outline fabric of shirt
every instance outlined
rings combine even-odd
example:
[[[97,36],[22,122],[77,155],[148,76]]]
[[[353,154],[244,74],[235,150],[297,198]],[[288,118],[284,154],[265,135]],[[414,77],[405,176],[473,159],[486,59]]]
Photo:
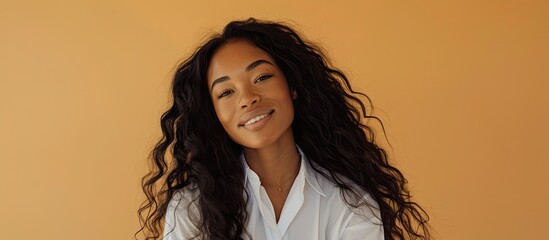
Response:
[[[304,154],[298,146],[301,157],[300,169],[283,206],[278,223],[276,220],[273,206],[257,174],[247,166],[243,153],[241,157],[245,165],[246,176],[245,187],[249,195],[247,206],[248,219],[245,227],[246,233],[242,234],[242,239],[267,240],[330,240],[334,239],[349,240],[384,240],[384,231],[377,203],[365,192],[362,199],[367,203],[358,208],[353,208],[347,205],[340,190],[336,185],[314,170]],[[191,201],[197,197],[197,192],[182,189],[170,201],[166,214],[165,220],[164,240],[176,240],[189,239],[198,234],[197,224],[199,220],[198,201]]]

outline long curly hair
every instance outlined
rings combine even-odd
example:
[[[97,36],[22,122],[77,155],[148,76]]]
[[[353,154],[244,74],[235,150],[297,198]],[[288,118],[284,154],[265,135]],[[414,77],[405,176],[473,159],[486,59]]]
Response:
[[[417,203],[412,200],[403,174],[389,163],[386,151],[376,144],[374,130],[365,124],[367,119],[373,119],[383,125],[378,118],[368,113],[362,98],[371,106],[370,99],[362,93],[353,90],[347,77],[339,70],[331,65],[321,49],[303,39],[290,27],[284,24],[252,19],[231,22],[224,28],[222,33],[212,36],[178,67],[172,84],[173,104],[161,117],[162,138],[151,152],[151,171],[142,179],[142,187],[147,198],[138,211],[141,227],[136,234],[143,233],[148,240],[161,237],[165,217],[169,202],[177,191],[185,188],[196,190],[200,220],[198,224],[201,239],[239,239],[246,231],[245,227],[248,216],[246,210],[246,191],[244,185],[244,167],[239,158],[243,148],[233,141],[224,130],[215,113],[207,86],[207,72],[211,58],[218,48],[232,39],[247,39],[256,46],[271,55],[286,77],[289,87],[300,95],[294,103],[295,116],[292,125],[295,141],[315,165],[324,169],[314,169],[339,187],[348,205],[356,209],[362,202],[351,199],[362,199],[362,195],[349,184],[349,180],[373,197],[378,203],[386,239],[430,239],[427,213]]]

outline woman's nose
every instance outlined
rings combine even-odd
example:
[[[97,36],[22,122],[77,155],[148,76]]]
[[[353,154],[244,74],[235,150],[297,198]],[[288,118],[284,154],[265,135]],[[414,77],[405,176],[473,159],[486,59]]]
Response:
[[[250,107],[254,105],[258,102],[260,101],[260,96],[252,90],[243,90],[242,93],[240,101],[240,104],[239,104],[241,108],[245,108]]]

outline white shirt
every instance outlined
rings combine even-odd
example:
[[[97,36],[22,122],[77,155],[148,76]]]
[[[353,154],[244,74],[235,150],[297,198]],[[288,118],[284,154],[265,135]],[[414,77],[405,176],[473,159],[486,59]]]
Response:
[[[246,172],[245,186],[250,196],[247,206],[248,219],[245,229],[254,240],[325,240],[339,239],[344,240],[384,240],[384,232],[377,204],[368,193],[363,196],[370,207],[365,206],[358,209],[350,208],[345,202],[338,187],[313,169],[302,151],[298,148],[302,158],[299,172],[291,188],[280,215],[278,223],[276,221],[274,209],[266,191],[263,187],[257,174],[249,168],[242,154]],[[196,193],[183,189],[171,199],[167,210],[165,227],[164,240],[176,240],[189,239],[197,234],[197,220],[195,216],[199,216],[197,201],[191,203],[191,200],[196,198]],[[244,233],[242,239],[251,239]]]

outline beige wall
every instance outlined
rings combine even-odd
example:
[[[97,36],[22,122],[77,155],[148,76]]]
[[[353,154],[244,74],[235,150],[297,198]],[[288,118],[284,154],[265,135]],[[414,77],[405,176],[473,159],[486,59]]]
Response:
[[[541,239],[548,224],[549,140],[548,86],[549,76],[549,4],[545,1],[458,1],[353,1],[346,3],[331,1],[311,1],[307,3],[290,0],[268,1],[138,1],[0,1],[0,239],[130,239],[138,226],[136,211],[143,198],[139,185],[140,178],[146,171],[146,156],[159,136],[158,118],[167,107],[169,79],[175,63],[190,52],[208,33],[219,30],[229,20],[251,16],[276,20],[293,20],[308,38],[321,43],[331,54],[335,63],[351,76],[353,84],[371,96],[377,109],[376,113],[385,120],[396,163],[408,178],[415,197],[430,213],[438,239]]]

